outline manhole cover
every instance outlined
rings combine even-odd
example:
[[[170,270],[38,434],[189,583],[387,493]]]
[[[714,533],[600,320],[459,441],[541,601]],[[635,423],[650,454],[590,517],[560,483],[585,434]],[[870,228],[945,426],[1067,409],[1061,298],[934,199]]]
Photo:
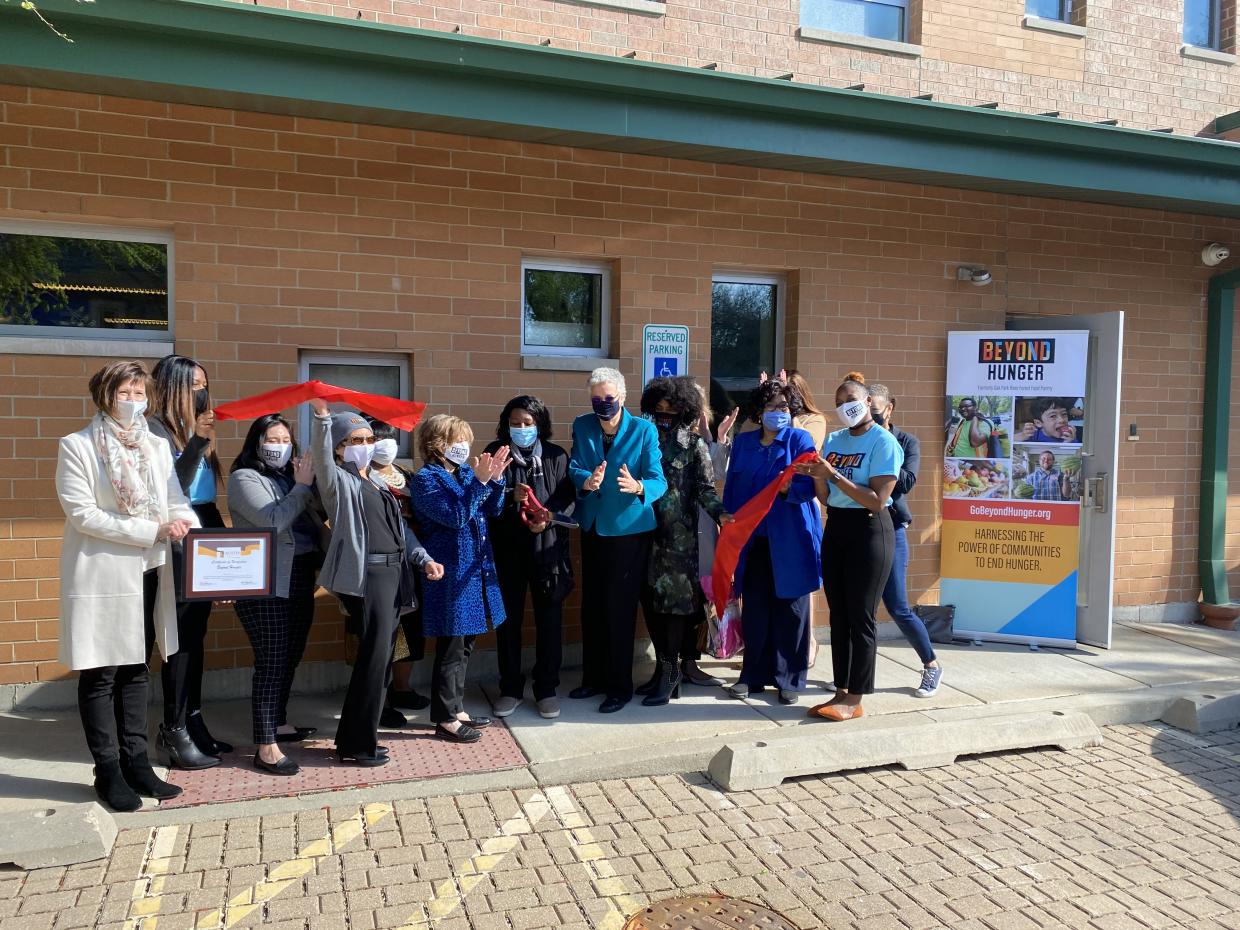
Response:
[[[744,900],[717,895],[668,899],[655,903],[631,916],[624,926],[624,930],[722,930],[797,930],[794,924],[773,910]]]

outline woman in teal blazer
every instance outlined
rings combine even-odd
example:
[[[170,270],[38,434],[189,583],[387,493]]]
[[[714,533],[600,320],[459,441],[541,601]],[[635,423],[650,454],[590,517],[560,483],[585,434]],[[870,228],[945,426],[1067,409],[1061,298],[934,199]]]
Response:
[[[633,693],[632,673],[637,608],[648,565],[652,534],[657,522],[651,505],[666,492],[656,427],[646,419],[637,418],[623,409],[626,391],[623,375],[613,368],[597,368],[589,378],[593,413],[577,417],[573,424],[573,447],[568,473],[578,492],[576,515],[582,530],[582,617],[583,685],[569,693],[571,698],[587,698],[603,694],[602,713],[615,713],[627,704]]]

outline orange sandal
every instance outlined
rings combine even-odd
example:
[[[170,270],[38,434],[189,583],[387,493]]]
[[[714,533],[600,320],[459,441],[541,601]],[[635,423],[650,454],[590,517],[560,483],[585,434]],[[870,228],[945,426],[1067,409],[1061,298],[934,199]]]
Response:
[[[865,715],[861,705],[856,705],[850,708],[842,703],[817,705],[809,711],[810,715],[833,721],[843,721],[860,718]]]

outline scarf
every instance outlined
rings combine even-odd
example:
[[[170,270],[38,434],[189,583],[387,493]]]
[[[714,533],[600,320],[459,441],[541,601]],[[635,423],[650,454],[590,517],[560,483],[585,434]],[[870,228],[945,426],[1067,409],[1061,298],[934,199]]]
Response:
[[[528,460],[525,453],[514,443],[510,442],[509,447],[512,461],[518,466],[527,470],[528,477],[532,479],[539,479],[540,485],[543,474],[543,464],[542,460],[543,449],[540,437],[528,452]],[[526,481],[527,484],[533,485],[533,481]]]
[[[111,417],[98,412],[92,421],[90,429],[93,444],[105,466],[105,471],[120,507],[128,515],[160,522],[160,515],[153,491],[154,481],[151,465],[147,455],[146,441],[149,434],[145,417],[138,416],[129,428],[124,428]]]

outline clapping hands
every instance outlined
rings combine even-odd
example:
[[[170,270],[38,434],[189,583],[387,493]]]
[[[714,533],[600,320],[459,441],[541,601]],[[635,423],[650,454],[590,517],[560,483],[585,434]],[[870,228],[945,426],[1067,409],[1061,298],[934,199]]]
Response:
[[[483,453],[473,460],[473,469],[477,478],[484,483],[497,480],[504,472],[509,462],[510,452],[508,446],[502,446],[493,454]]]

